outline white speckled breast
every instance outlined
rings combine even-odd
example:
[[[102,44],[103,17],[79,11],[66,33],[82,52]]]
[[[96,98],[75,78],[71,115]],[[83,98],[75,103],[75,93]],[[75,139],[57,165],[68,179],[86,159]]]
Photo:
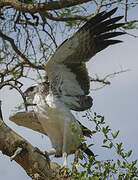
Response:
[[[35,111],[42,126],[45,132],[46,132],[52,143],[52,145],[56,150],[57,151],[56,155],[59,156],[62,154],[62,149],[64,144],[64,140],[66,143],[67,153],[69,154],[77,149],[77,148],[80,144],[80,137],[81,131],[80,126],[70,111],[58,98],[54,96],[49,94],[46,98],[47,99],[43,99],[41,95],[36,94],[34,98],[33,104],[34,103],[38,105],[36,106],[34,106],[34,111]]]

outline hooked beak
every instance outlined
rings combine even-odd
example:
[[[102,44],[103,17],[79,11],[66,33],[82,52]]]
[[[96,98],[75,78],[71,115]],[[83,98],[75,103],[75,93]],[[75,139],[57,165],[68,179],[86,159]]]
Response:
[[[34,91],[34,90],[36,86],[32,86],[27,89],[26,88],[26,92],[25,90],[23,94],[24,96],[26,98],[33,95]]]
[[[27,89],[24,93],[23,91],[23,95],[26,99],[28,97],[29,93],[28,91],[27,93]]]

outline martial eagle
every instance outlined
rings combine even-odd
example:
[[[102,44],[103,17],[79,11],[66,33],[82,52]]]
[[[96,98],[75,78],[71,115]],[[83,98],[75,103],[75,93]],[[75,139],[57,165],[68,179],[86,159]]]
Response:
[[[33,104],[36,104],[33,107],[36,117],[37,117],[41,127],[41,131],[49,137],[51,141],[53,147],[48,153],[49,155],[54,153],[56,157],[63,156],[63,166],[67,166],[67,155],[75,152],[77,148],[81,147],[81,138],[87,134],[83,134],[82,125],[76,119],[70,110],[81,111],[89,109],[92,105],[92,98],[88,96],[90,87],[90,83],[87,69],[85,63],[91,59],[94,55],[107,47],[114,44],[122,42],[123,41],[112,39],[111,38],[124,34],[123,32],[119,32],[111,31],[123,25],[123,23],[116,23],[123,18],[120,16],[112,18],[110,17],[116,12],[117,8],[116,8],[108,12],[102,12],[93,17],[80,28],[72,37],[68,39],[59,46],[53,55],[49,59],[46,63],[45,68],[48,78],[48,82],[38,84],[37,86],[33,86],[29,88],[25,91],[25,96],[33,96]],[[11,117],[11,120],[19,119],[19,112],[15,116]],[[34,126],[32,129],[36,130]],[[91,155],[93,154],[91,151]]]

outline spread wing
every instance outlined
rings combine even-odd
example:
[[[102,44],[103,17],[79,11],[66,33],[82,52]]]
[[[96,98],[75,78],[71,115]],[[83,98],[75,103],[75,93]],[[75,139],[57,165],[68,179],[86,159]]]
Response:
[[[63,95],[68,95],[72,96],[85,95],[89,94],[90,84],[88,74],[85,63],[86,62],[97,53],[109,46],[118,43],[123,42],[119,40],[109,39],[123,34],[123,32],[109,32],[123,25],[123,23],[115,23],[123,17],[119,16],[114,18],[109,18],[116,12],[117,8],[116,8],[107,13],[102,12],[92,18],[77,31],[74,35],[59,46],[53,56],[47,61],[46,66],[46,70],[50,83],[55,87],[60,85],[60,90]]]
[[[18,125],[18,126],[22,126],[33,130],[34,131],[41,133],[47,136],[46,132],[43,129],[34,111],[27,112],[23,111],[25,112],[19,112],[13,115],[12,115],[9,117],[10,121],[11,121]],[[92,134],[92,131],[88,129],[88,128],[84,126],[78,121],[79,124],[81,128],[83,135],[87,137],[91,138]]]
[[[43,129],[34,111],[29,111],[31,112],[19,112],[9,117],[10,120],[16,124],[20,126],[22,126],[33,130],[43,134],[47,135],[45,131]]]

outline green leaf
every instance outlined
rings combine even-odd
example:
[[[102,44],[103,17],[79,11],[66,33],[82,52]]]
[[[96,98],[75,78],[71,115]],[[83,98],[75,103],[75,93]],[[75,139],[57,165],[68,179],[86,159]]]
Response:
[[[120,131],[119,130],[114,133],[111,133],[113,138],[115,139],[118,135]]]
[[[103,127],[102,130],[103,133],[106,134],[106,128]]]
[[[130,150],[126,155],[126,157],[130,157],[132,153],[132,150]]]
[[[103,143],[106,143],[107,141],[107,139],[105,139],[104,138]]]
[[[104,120],[104,116],[102,116],[101,119],[101,123],[105,124],[103,123],[105,123]]]
[[[109,145],[110,149],[111,147],[112,149],[113,145],[112,141]]]
[[[137,161],[138,160],[136,160],[132,162],[133,166],[136,165]]]
[[[115,169],[116,164],[114,162],[112,168]]]
[[[110,146],[103,145],[100,147],[102,147],[110,149]]]
[[[123,151],[122,146],[122,142],[119,144],[117,144],[117,153],[121,155],[122,151]]]
[[[96,144],[91,144],[89,145],[87,146],[89,147],[94,146]]]
[[[91,131],[93,135],[94,134],[98,132],[97,131]]]
[[[121,163],[119,159],[117,159],[117,163],[120,168]]]

